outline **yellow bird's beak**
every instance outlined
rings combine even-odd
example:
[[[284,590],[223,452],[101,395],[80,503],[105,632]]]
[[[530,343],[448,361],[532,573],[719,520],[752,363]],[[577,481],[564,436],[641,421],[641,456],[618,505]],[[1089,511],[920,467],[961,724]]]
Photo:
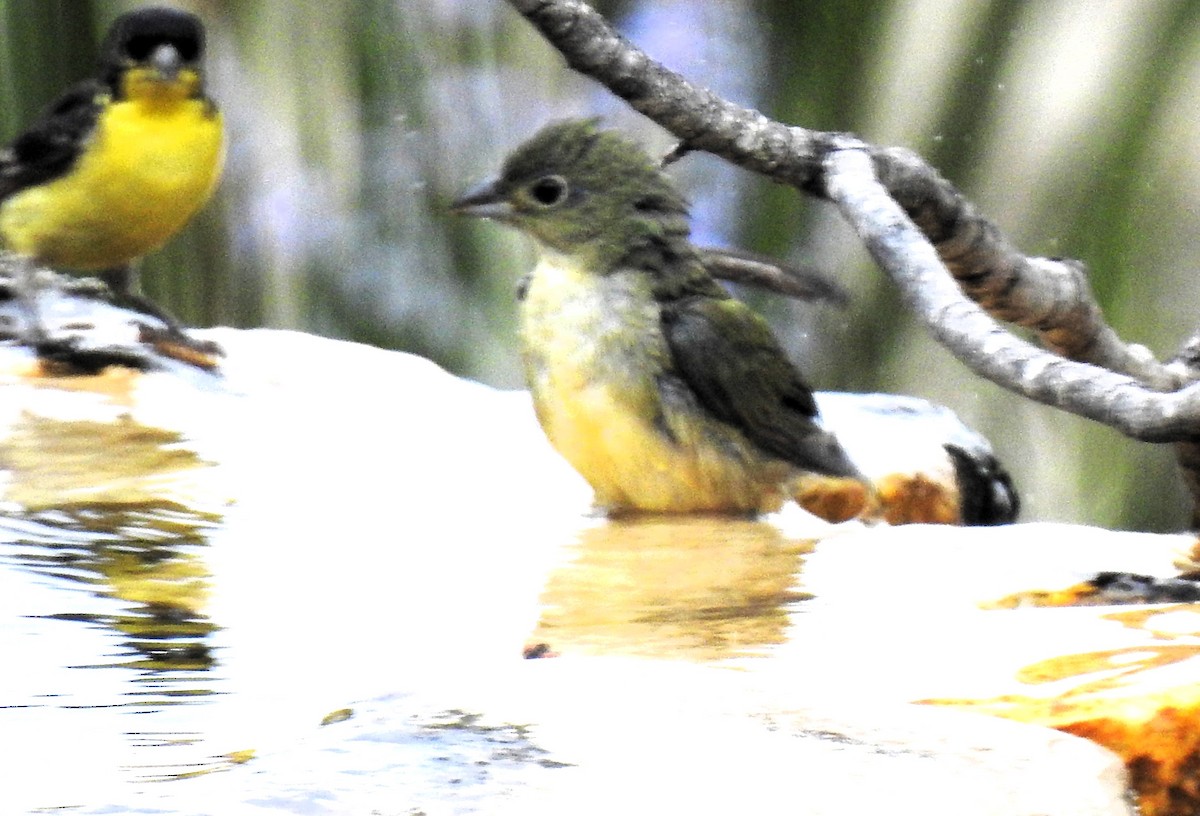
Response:
[[[159,80],[170,83],[176,81],[183,66],[183,59],[176,47],[168,43],[164,43],[157,46],[150,56],[149,64],[153,69]]]

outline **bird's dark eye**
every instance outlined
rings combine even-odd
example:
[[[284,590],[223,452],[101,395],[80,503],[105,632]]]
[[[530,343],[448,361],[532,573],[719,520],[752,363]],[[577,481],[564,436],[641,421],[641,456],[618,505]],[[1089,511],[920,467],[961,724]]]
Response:
[[[543,177],[534,182],[529,189],[531,195],[534,201],[543,206],[552,207],[562,202],[567,197],[568,187],[566,180],[560,176],[553,175]]]
[[[190,62],[197,60],[201,46],[198,39],[191,37],[182,36],[171,40],[171,44],[175,47],[183,61]]]
[[[138,62],[145,61],[157,45],[161,42],[161,38],[154,36],[138,36],[130,37],[125,46],[125,51],[129,57]]]

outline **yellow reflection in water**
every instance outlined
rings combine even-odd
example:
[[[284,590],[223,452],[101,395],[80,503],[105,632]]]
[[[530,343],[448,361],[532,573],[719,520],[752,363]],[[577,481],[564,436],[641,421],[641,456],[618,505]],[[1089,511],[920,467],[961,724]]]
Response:
[[[83,581],[97,594],[128,603],[120,614],[95,614],[64,610],[53,617],[87,619],[110,627],[121,636],[129,658],[114,664],[110,658],[96,661],[101,665],[121,665],[144,670],[205,670],[213,660],[204,640],[216,627],[202,615],[208,592],[209,569],[196,550],[221,517],[188,504],[194,476],[209,467],[176,432],[142,425],[126,414],[114,416],[111,421],[65,420],[25,413],[0,445],[0,467],[7,473],[3,497],[11,517],[29,522],[30,536],[9,552],[10,560],[41,573]]]
[[[0,446],[0,467],[8,472],[10,480],[3,497],[31,512],[49,509],[67,510],[81,504],[134,507],[148,503],[162,505],[170,478],[206,465],[195,453],[182,447],[179,433],[141,425],[125,414],[110,422],[58,420],[26,413]]]
[[[795,589],[802,555],[811,549],[811,540],[788,540],[777,528],[765,522],[713,517],[641,517],[609,521],[581,533],[574,562],[550,575],[542,599],[544,610],[532,640],[547,644],[552,652],[614,653],[673,658],[718,659],[760,652],[762,647],[784,641],[789,607],[807,597]]]
[[[145,531],[150,540],[137,540],[138,525],[153,525],[154,513],[142,512],[135,516],[119,511],[104,512],[92,508],[85,515],[54,514],[53,518],[35,517],[26,527],[37,535],[14,543],[5,554],[5,560],[30,571],[87,585],[96,596],[112,598],[123,603],[100,612],[71,592],[61,594],[62,609],[45,617],[99,624],[112,630],[122,645],[121,656],[95,654],[90,661],[81,654],[76,666],[119,666],[147,670],[195,671],[208,669],[213,661],[205,639],[218,627],[203,614],[209,588],[209,571],[196,546],[203,543],[199,528],[191,535],[166,540],[162,531],[149,526]],[[171,526],[179,523],[178,514],[169,514]],[[111,534],[112,529],[121,529],[122,538]]]
[[[127,638],[126,645],[137,656],[122,665],[145,670],[199,671],[209,669],[214,661],[205,639],[217,628],[203,613],[208,591],[209,572],[206,564],[195,554],[157,543],[142,548],[97,548],[94,568],[106,578],[111,595],[133,604],[128,614],[114,616],[109,624]],[[183,690],[186,696],[195,690]]]

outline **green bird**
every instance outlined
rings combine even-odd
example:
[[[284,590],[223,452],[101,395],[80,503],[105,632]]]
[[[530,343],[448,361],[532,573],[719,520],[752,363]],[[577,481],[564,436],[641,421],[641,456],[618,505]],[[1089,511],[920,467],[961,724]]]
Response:
[[[853,480],[863,496],[871,492],[835,437],[820,426],[812,394],[762,318],[725,291],[706,268],[701,252],[689,239],[688,204],[665,173],[638,144],[613,131],[600,130],[595,120],[571,120],[550,124],[520,146],[505,161],[499,177],[472,190],[452,204],[457,213],[496,220],[531,235],[539,251],[539,261],[520,287],[520,327],[524,368],[538,418],[551,443],[593,487],[597,506],[606,511],[752,514],[777,510],[807,474]]]

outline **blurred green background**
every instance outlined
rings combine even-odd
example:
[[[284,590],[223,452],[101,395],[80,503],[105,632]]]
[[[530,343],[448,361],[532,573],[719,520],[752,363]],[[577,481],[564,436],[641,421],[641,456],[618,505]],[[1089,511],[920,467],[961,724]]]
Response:
[[[198,0],[177,3],[203,16],[210,34],[209,83],[228,120],[228,163],[219,196],[189,229],[144,265],[144,288],[191,324],[293,328],[423,354],[457,373],[503,387],[520,386],[514,331],[514,284],[533,256],[523,240],[492,225],[449,219],[445,202],[496,167],[504,152],[552,117],[598,113],[661,150],[671,140],[595,85],[568,72],[559,57],[501,0]],[[852,130],[875,142],[913,147],[961,187],[1025,252],[1084,258],[1108,316],[1122,336],[1169,357],[1195,327],[1200,190],[1195,101],[1200,95],[1200,2],[872,0],[629,0],[595,4],[629,36],[666,64],[734,99],[785,121],[821,129]],[[824,268],[853,290],[854,305],[842,312],[748,295],[767,314],[813,384],[822,390],[875,390],[914,394],[946,404],[992,440],[1023,492],[1026,519],[1078,521],[1136,529],[1179,530],[1189,509],[1168,447],[1134,443],[1105,428],[1021,400],[971,375],[918,328],[830,206],[697,155],[673,170],[695,204],[696,231],[705,242],[742,246]],[[97,39],[115,15],[140,3],[99,0],[0,0],[0,138],[6,141],[68,82],[89,73]]]

